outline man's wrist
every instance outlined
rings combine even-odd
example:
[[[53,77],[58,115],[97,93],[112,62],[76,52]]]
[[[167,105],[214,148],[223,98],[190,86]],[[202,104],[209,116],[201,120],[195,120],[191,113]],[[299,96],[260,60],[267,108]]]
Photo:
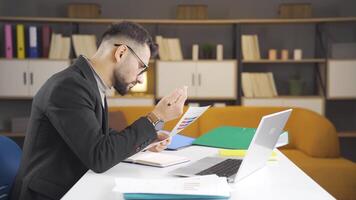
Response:
[[[157,116],[154,112],[150,112],[150,114],[149,112],[147,116],[146,116],[148,120],[152,123],[156,130],[157,131],[162,130],[164,125],[164,121]]]

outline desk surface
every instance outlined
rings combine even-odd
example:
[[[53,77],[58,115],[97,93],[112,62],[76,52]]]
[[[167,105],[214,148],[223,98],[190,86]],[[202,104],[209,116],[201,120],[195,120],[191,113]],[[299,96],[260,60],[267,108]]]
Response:
[[[280,152],[278,152],[278,161],[271,161],[263,168],[237,183],[231,185],[234,189],[231,194],[231,199],[308,199],[334,199],[331,195],[315,182]],[[111,191],[115,185],[114,180],[116,177],[169,178],[173,177],[167,173],[186,164],[181,164],[165,168],[159,168],[147,166],[125,163],[120,163],[102,174],[97,174],[90,170],[71,188],[63,198],[64,200],[83,199],[91,200],[98,199],[114,200],[122,199],[122,195]],[[191,162],[210,155],[214,156],[218,154],[218,149],[206,147],[192,146],[178,151],[164,152],[185,156],[191,159]]]

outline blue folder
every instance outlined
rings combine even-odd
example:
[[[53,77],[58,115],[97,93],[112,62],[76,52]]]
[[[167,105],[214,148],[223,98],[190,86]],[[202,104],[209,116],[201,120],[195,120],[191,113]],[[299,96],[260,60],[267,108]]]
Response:
[[[190,137],[178,134],[177,134],[172,137],[171,144],[169,145],[168,146],[166,150],[177,150],[181,148],[186,147],[191,145],[195,139]]]

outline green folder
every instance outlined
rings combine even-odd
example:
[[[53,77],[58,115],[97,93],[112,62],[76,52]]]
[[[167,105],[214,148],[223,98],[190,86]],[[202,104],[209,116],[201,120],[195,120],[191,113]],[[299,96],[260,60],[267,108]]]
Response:
[[[171,200],[175,200],[192,199],[197,200],[210,199],[208,200],[217,199],[228,199],[229,197],[220,196],[200,195],[187,195],[167,194],[153,194],[135,193],[125,193],[124,195],[124,199],[127,200]]]
[[[214,129],[203,135],[197,138],[193,143],[193,145],[207,146],[212,147],[230,149],[248,149],[249,146],[253,138],[254,134],[256,130],[255,128],[247,128],[228,126],[223,126]]]

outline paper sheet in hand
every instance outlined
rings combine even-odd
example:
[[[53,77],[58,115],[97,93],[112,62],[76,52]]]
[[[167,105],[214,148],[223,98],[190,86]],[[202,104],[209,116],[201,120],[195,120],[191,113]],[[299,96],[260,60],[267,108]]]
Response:
[[[189,107],[188,109],[180,120],[170,133],[169,136],[171,137],[182,131],[182,130],[188,126],[200,117],[210,106],[207,106],[203,107]]]
[[[183,129],[187,127],[200,117],[210,106],[206,106],[204,107],[189,107],[187,111],[185,113],[180,120],[173,129],[168,135],[171,137],[182,131]],[[147,146],[144,150],[146,150],[158,144],[160,142],[156,142]]]

